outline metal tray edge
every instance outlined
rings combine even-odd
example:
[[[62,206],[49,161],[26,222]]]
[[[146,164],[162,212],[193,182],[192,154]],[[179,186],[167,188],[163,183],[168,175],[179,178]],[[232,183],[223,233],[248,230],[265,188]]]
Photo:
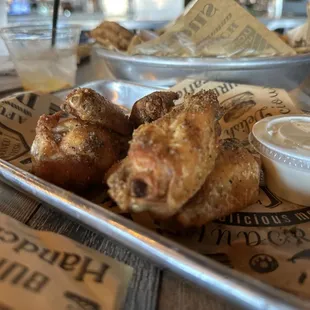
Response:
[[[213,57],[164,57],[144,55],[128,55],[120,52],[108,50],[97,46],[94,49],[98,55],[109,60],[115,60],[139,64],[146,64],[155,66],[184,67],[190,67],[194,66],[197,67],[204,66],[214,70],[233,68],[237,69],[239,68],[243,69],[248,68],[267,68],[271,66],[277,66],[290,65],[295,63],[310,62],[310,53],[300,54],[292,56],[255,57],[232,58],[217,57],[219,58]]]

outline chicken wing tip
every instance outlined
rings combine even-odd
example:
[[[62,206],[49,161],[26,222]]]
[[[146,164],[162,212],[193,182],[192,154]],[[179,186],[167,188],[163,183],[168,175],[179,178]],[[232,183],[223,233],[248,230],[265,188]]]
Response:
[[[64,113],[63,111],[59,111],[51,115],[46,114],[42,114],[39,118],[37,124],[36,131],[40,130],[43,128],[48,127],[46,128],[51,128],[55,126],[57,124]]]

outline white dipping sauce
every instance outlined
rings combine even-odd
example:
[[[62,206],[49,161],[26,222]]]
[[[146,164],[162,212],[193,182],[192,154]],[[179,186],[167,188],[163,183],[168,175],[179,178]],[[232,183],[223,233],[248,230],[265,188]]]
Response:
[[[310,206],[310,116],[300,115],[292,116],[277,116],[265,118],[254,125],[249,138],[251,143],[254,147],[262,156],[262,162],[265,173],[265,179],[267,187],[278,196],[294,203],[306,206]]]

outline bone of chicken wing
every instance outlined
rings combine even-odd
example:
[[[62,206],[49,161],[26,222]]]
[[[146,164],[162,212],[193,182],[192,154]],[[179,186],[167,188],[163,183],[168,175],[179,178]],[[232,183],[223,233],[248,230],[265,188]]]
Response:
[[[98,26],[93,30],[91,31],[90,35],[105,47],[111,49],[111,47],[121,50],[126,51],[131,41],[134,36],[134,34],[125,28],[114,22],[104,21]]]
[[[130,135],[133,130],[128,118],[124,113],[122,109],[105,98],[98,93],[91,89],[87,88],[77,88],[68,94],[65,101],[62,106],[62,110],[72,115],[77,117],[81,120],[100,125],[112,130],[123,135]]]
[[[159,218],[166,218],[175,214],[183,205],[189,199],[199,190],[206,178],[213,169],[218,152],[218,139],[217,120],[219,112],[217,97],[213,91],[200,91],[199,93],[185,97],[184,103],[175,107],[172,111],[161,118],[149,124],[142,125],[134,132],[128,155],[124,161],[114,171],[107,180],[110,195],[118,204],[121,209],[138,212],[147,210]]]
[[[168,91],[158,91],[150,94],[142,98],[135,103],[132,108],[129,120],[133,124],[136,129],[141,125],[146,123],[150,123],[160,118],[166,114],[171,111],[174,106],[174,100],[178,99],[178,94],[174,92]]]
[[[76,191],[85,190],[91,185],[101,183],[104,173],[118,160],[122,159],[126,154],[128,147],[128,139],[109,130],[96,125],[84,122],[78,119],[67,119],[59,122],[62,111],[50,116],[42,115],[39,120],[36,129],[36,135],[31,149],[33,169],[34,174],[50,182],[69,190]]]
[[[251,153],[241,145],[237,143],[232,139],[227,139],[221,144],[219,156],[216,161],[215,168],[207,178],[206,181],[199,191],[189,201],[182,209],[176,218],[184,227],[195,226],[200,226],[208,222],[231,213],[242,209],[256,202],[258,198],[259,191],[260,169],[260,165]]]

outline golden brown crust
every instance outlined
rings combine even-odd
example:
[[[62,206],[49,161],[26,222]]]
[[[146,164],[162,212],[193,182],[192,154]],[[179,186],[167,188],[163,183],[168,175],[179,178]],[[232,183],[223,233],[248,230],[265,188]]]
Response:
[[[200,226],[220,217],[225,216],[231,213],[242,209],[256,202],[258,198],[259,190],[260,170],[260,166],[254,156],[233,139],[222,140],[219,157],[217,158],[215,167],[204,184],[194,197],[184,206],[177,216],[177,220],[185,227],[196,226]]]
[[[134,34],[118,24],[114,22],[104,21],[98,26],[90,33],[91,37],[108,49],[115,48],[119,50],[126,51],[131,41],[134,36]]]
[[[77,88],[68,94],[65,101],[62,106],[62,110],[72,115],[77,117],[82,120],[105,127],[123,135],[130,135],[133,129],[130,123],[128,117],[124,113],[122,109],[105,98],[98,93],[91,89],[87,88]]]
[[[42,115],[38,122],[36,130],[36,136],[31,149],[33,173],[38,176],[48,181],[67,189],[75,191],[83,190],[87,189],[90,185],[101,183],[105,172],[117,161],[125,156],[128,146],[128,139],[109,130],[77,119],[69,119],[59,122],[61,112],[50,116]]]
[[[141,125],[134,133],[127,159],[116,172],[112,174],[108,180],[109,192],[112,197],[123,210],[130,210],[137,212],[147,209],[158,217],[165,218],[172,216],[182,207],[185,202],[197,192],[204,182],[206,178],[213,169],[218,152],[217,113],[219,106],[216,95],[213,91],[202,91],[197,94],[186,97],[184,104],[176,106],[171,112],[150,124]]]
[[[129,120],[134,126],[134,128],[138,128],[141,124],[150,123],[160,118],[171,111],[174,106],[174,100],[178,100],[178,94],[174,92],[168,91],[156,91],[142,98],[135,103],[132,108]]]

